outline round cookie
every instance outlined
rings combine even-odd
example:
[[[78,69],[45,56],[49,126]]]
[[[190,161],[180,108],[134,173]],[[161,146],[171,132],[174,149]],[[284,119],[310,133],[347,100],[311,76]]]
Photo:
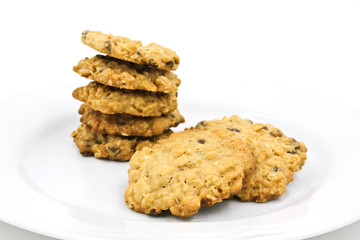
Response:
[[[179,64],[179,58],[174,51],[167,48],[161,46],[155,43],[151,43],[145,46],[143,46],[141,41],[134,41],[124,37],[115,36],[110,34],[104,34],[98,31],[92,31],[86,30],[82,32],[81,41],[85,44],[98,51],[106,54],[113,57],[130,62],[147,65],[153,68],[157,69],[170,71],[171,70],[176,70]]]
[[[281,131],[270,124],[254,123],[251,120],[243,119],[237,116],[225,117],[220,120],[206,121],[202,121],[196,125],[195,129],[226,129],[233,132],[251,147],[254,154],[256,164],[254,173],[244,180],[243,189],[236,195],[243,201],[248,201],[265,202],[280,196],[286,192],[286,184],[293,181],[293,174],[301,169],[307,158],[306,153],[307,149],[304,143],[296,141],[294,138],[287,137]]]
[[[97,55],[91,58],[86,58],[80,61],[77,66],[73,66],[73,70],[82,76],[106,85],[123,89],[136,90],[142,90],[154,92],[176,92],[181,81],[174,73],[167,71],[150,68],[144,65],[128,62],[111,57],[109,56]]]
[[[161,140],[150,148],[144,148],[134,154],[130,161],[129,180],[124,196],[125,201],[128,207],[138,212],[153,215],[158,215],[168,210],[174,215],[181,217],[189,217],[198,212],[201,206],[210,206],[239,192],[242,186],[245,164],[254,161],[253,156],[248,146],[233,133],[226,130],[217,129],[210,131],[196,130],[174,133],[167,139]]]
[[[106,114],[110,114],[123,113],[138,116],[149,116],[153,117],[160,116],[176,109],[177,107],[177,102],[176,93],[158,93],[142,91],[134,91],[115,88],[95,82],[90,82],[88,85],[75,89],[72,94],[74,98],[84,102],[93,109]]]
[[[148,137],[161,134],[167,129],[178,126],[178,124],[186,122],[184,118],[177,109],[159,117],[140,117],[124,114],[104,114],[98,111],[93,110],[88,106],[86,104],[82,104],[79,110],[79,112],[82,116],[80,120],[88,128],[93,132],[99,134],[107,134],[127,136],[141,136]]]
[[[156,142],[161,139],[168,138],[173,131],[169,130],[160,135],[149,138],[135,137],[127,137],[114,135],[98,134],[93,133],[90,131],[83,124],[78,127],[78,130],[73,131],[71,135],[74,139],[74,141],[79,149],[80,153],[85,156],[94,156],[101,159],[109,159],[119,161],[126,161],[130,159],[133,154],[137,151],[142,149],[143,147],[147,147],[152,145]]]

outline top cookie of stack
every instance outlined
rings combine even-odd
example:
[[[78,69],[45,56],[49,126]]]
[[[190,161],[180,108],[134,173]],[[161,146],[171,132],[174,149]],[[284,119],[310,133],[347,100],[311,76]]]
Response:
[[[129,39],[125,37],[114,36],[110,34],[104,34],[100,32],[86,30],[82,34],[81,39],[83,43],[87,45],[100,52],[107,54],[112,57],[134,63],[146,65],[156,69],[169,71],[172,70],[176,70],[179,64],[179,58],[174,51],[161,46],[155,43],[151,43],[143,47],[141,41],[134,41]]]
[[[82,33],[81,39],[83,43],[106,55],[98,55],[82,60],[72,69],[83,77],[94,80],[87,85],[73,90],[73,97],[85,103],[79,109],[82,125],[72,133],[75,142],[83,155],[94,155],[99,158],[106,158],[123,161],[129,159],[133,153],[146,143],[154,143],[157,139],[167,137],[170,133],[168,129],[184,122],[184,118],[177,109],[177,91],[181,81],[171,70],[176,70],[179,64],[179,58],[174,51],[153,43],[143,46],[141,41],[134,41],[127,38],[87,30]]]

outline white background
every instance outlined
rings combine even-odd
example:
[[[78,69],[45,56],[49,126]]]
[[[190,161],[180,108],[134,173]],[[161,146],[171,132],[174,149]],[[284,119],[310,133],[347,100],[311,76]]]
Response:
[[[0,42],[1,90],[0,100],[37,89],[46,89],[50,86],[83,86],[88,82],[72,71],[72,66],[85,57],[92,57],[96,52],[80,42],[81,32],[86,29],[95,30],[140,40],[147,44],[153,41],[176,51],[180,58],[181,63],[176,73],[183,80],[179,92],[179,99],[195,99],[226,102],[234,102],[243,92],[252,93],[248,101],[258,101],[260,95],[285,101],[281,96],[285,93],[300,93],[304,96],[319,96],[326,99],[334,99],[338,102],[351,106],[356,111],[360,111],[359,87],[357,83],[360,79],[360,3],[356,1],[183,1],[73,1],[69,2],[61,1],[1,1],[0,6],[1,37]],[[0,222],[0,239],[49,239],[21,230]],[[360,235],[360,222],[346,228],[314,239],[357,239]],[[266,106],[267,102],[258,102]],[[340,124],[333,128],[342,128]]]

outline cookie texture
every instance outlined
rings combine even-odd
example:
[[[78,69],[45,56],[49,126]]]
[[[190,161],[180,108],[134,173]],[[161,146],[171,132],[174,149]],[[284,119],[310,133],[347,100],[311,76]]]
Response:
[[[150,148],[144,148],[134,154],[130,161],[129,178],[128,186],[124,195],[125,201],[128,207],[138,212],[153,215],[158,215],[168,210],[174,215],[181,217],[189,217],[198,212],[201,206],[210,206],[239,192],[242,186],[242,180],[244,176],[244,159],[254,159],[248,146],[232,132],[220,129],[210,131],[196,130],[174,133],[167,139],[161,140]]]
[[[176,109],[177,107],[177,102],[176,93],[157,93],[141,91],[134,91],[115,88],[95,82],[91,82],[86,86],[80,87],[74,90],[72,94],[74,98],[84,102],[93,109],[106,114],[111,114],[122,113],[139,116],[160,116]]]
[[[293,181],[293,176],[295,172],[301,170],[307,158],[306,153],[307,149],[304,143],[297,141],[293,138],[288,137],[280,130],[270,124],[254,123],[251,120],[243,119],[237,116],[225,117],[221,120],[205,121],[200,122],[196,125],[195,129],[226,129],[235,133],[240,139],[249,144],[254,154],[256,164],[254,173],[244,179],[243,188],[237,195],[242,201],[248,201],[265,202],[280,196],[286,192],[286,184]]]
[[[179,64],[179,58],[175,52],[167,48],[161,46],[155,43],[151,43],[145,46],[143,46],[141,41],[134,41],[125,37],[116,36],[109,34],[104,34],[98,31],[92,31],[86,30],[82,32],[81,41],[85,44],[98,51],[106,54],[113,57],[130,62],[147,65],[153,68],[170,71],[171,70],[176,70]]]
[[[167,129],[178,126],[178,124],[186,122],[184,118],[177,109],[159,117],[139,117],[126,114],[104,114],[98,111],[92,110],[87,104],[82,104],[78,113],[82,115],[80,119],[81,122],[86,125],[86,127],[95,133],[102,134],[107,134],[129,136],[142,136],[147,137],[161,134]]]
[[[100,134],[96,134],[89,131],[82,123],[77,130],[73,131],[71,135],[74,139],[74,141],[79,149],[80,153],[85,156],[94,156],[101,159],[107,159],[121,161],[125,161],[129,160],[136,151],[140,150],[144,147],[148,147],[153,145],[157,141],[161,139],[166,138],[170,136],[173,131],[169,130],[160,135],[151,138],[133,137],[127,137],[115,135]]]
[[[91,58],[86,58],[80,61],[77,66],[73,66],[73,70],[82,76],[106,85],[116,87],[123,89],[138,90],[144,90],[154,92],[176,92],[181,82],[177,75],[171,72],[162,70],[158,70],[139,64],[124,61],[108,56],[98,55]]]

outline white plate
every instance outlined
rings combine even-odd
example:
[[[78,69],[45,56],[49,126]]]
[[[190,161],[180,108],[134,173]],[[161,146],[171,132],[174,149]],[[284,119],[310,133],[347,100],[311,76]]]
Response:
[[[0,169],[0,219],[20,227],[49,236],[67,239],[214,239],[220,238],[233,239],[299,239],[309,237],[335,229],[360,219],[358,176],[360,165],[358,149],[360,132],[359,125],[360,113],[332,102],[326,102],[315,97],[291,95],[285,97],[286,101],[268,100],[265,105],[240,101],[242,104],[211,103],[191,102],[180,102],[179,108],[187,120],[186,127],[204,119],[211,119],[234,114],[262,122],[269,122],[282,129],[286,134],[306,143],[308,150],[308,159],[302,171],[295,174],[295,181],[289,184],[287,193],[276,200],[261,204],[240,202],[235,199],[226,201],[209,208],[205,208],[189,219],[181,219],[172,216],[160,217],[152,217],[136,213],[128,209],[123,200],[123,194],[127,184],[127,175],[128,163],[106,161],[80,155],[70,136],[71,131],[79,125],[79,116],[76,111],[80,103],[71,98],[69,89],[58,88],[24,95],[2,103],[1,108],[0,131],[2,135],[0,139],[1,152]]]

